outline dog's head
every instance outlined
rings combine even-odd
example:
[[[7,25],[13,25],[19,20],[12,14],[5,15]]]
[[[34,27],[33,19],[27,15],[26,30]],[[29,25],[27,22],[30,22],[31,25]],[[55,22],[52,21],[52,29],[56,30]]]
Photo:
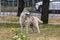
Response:
[[[24,14],[28,17],[30,16],[30,13],[28,13]]]

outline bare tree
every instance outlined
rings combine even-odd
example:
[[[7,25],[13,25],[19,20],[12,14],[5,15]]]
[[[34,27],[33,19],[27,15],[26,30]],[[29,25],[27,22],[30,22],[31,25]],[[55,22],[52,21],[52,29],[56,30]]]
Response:
[[[21,16],[20,15],[24,8],[24,0],[18,0],[18,12],[17,16]]]
[[[43,24],[48,23],[48,19],[49,9],[49,0],[43,0],[42,12],[41,19],[41,20],[45,23]]]

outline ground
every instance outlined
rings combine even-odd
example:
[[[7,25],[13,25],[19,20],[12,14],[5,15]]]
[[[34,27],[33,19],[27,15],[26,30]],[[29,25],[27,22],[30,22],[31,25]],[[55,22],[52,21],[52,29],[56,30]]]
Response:
[[[40,32],[42,33],[38,34],[37,32],[32,32],[32,30],[30,28],[29,31],[28,40],[60,40],[60,25],[53,25],[49,24],[51,25],[47,24],[40,24],[39,28],[40,26]],[[8,23],[10,24],[6,23],[1,23],[3,24],[0,23],[0,40],[12,40],[12,38],[15,34],[15,32],[11,31],[11,29],[12,27],[16,29],[16,30],[20,30],[20,24],[12,24]],[[3,21],[16,22],[17,21],[18,23],[19,18],[17,17],[0,17],[0,22],[2,21],[5,22]],[[49,23],[60,23],[60,18],[49,18]],[[36,31],[36,30],[35,29],[35,31]],[[20,36],[20,33],[19,34]]]
[[[59,28],[60,26],[59,25],[55,25],[53,26],[53,25],[47,25],[48,27],[44,27],[44,26],[46,26],[45,24],[44,26],[42,24],[40,28],[41,33],[37,33],[37,32],[32,32],[31,29],[29,29],[29,35],[28,35],[28,40],[60,40],[60,28]],[[12,37],[15,35],[15,32],[11,31],[11,27],[2,27],[0,28],[0,40],[12,40]],[[20,28],[19,27],[14,27],[16,30],[20,30]],[[43,27],[42,27],[43,26]],[[52,27],[51,26],[52,26]],[[56,27],[55,27],[56,26]]]

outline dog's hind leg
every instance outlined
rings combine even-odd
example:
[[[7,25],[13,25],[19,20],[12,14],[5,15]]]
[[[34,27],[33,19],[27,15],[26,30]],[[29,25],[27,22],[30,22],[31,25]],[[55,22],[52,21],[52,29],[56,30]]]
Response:
[[[29,22],[27,19],[26,26],[26,34],[28,34],[28,30]]]
[[[37,23],[36,21],[35,26],[37,29],[38,33],[40,33],[39,26],[38,25],[38,21]]]
[[[33,31],[34,32],[33,22],[32,24],[31,22],[30,27]]]
[[[33,31],[34,33],[34,28],[32,26],[31,28]]]

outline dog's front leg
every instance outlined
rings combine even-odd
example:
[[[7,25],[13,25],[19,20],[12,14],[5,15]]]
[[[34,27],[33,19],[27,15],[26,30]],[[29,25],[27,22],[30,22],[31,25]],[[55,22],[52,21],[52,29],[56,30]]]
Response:
[[[21,33],[22,35],[24,30],[23,29],[22,23],[21,26]]]
[[[27,17],[26,24],[26,34],[28,34],[28,29],[29,23],[29,19]]]
[[[28,23],[26,26],[26,34],[28,34]]]

